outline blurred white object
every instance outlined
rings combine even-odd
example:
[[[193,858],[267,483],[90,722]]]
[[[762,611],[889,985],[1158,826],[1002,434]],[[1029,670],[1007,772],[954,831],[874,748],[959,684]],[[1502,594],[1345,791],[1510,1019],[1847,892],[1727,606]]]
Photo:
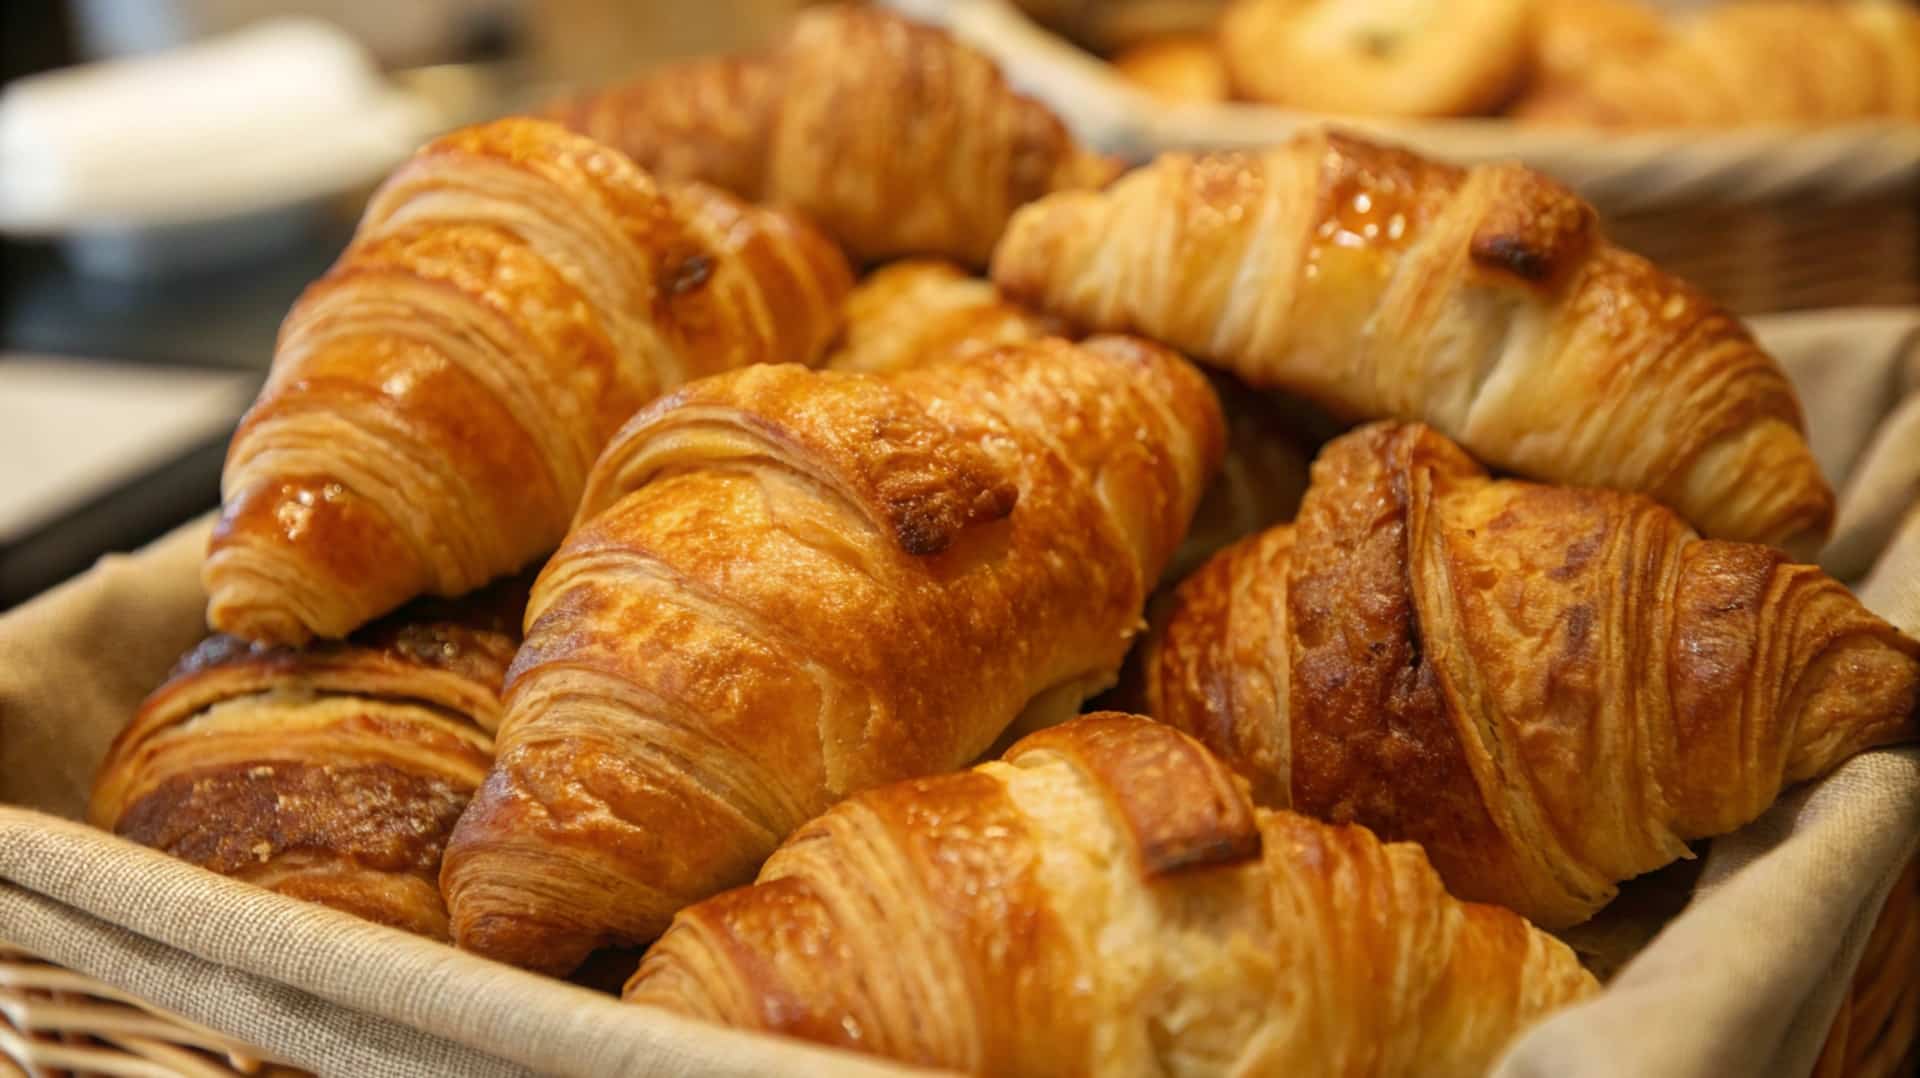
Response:
[[[230,429],[251,400],[257,377],[247,373],[120,365],[76,360],[0,355],[0,545],[21,537],[68,510],[172,460],[177,455]]]
[[[268,16],[303,16],[320,19],[345,31],[388,67],[416,66],[446,61],[448,52],[477,21],[516,15],[523,0],[69,0],[82,50],[92,59],[169,49],[241,28]]]
[[[323,22],[282,18],[175,51],[81,66],[17,81],[0,96],[0,230],[32,234],[73,234],[82,269],[137,273],[168,250],[218,258],[217,231],[254,246],[275,229],[274,213],[284,211],[283,231],[303,207],[376,178],[433,132],[439,118],[423,101],[389,87],[354,40]],[[254,217],[259,229],[210,227],[240,217]]]

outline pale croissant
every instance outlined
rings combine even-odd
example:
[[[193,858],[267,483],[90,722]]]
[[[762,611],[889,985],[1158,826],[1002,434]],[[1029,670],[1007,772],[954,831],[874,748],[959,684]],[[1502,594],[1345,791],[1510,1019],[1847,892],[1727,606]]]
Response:
[[[1710,536],[1778,544],[1809,558],[1830,527],[1834,501],[1803,436],[1800,404],[1780,368],[1733,318],[1684,284],[1603,239],[1591,208],[1550,179],[1517,165],[1486,165],[1464,170],[1335,134],[1319,133],[1259,154],[1165,155],[1099,193],[1056,194],[1017,213],[994,259],[993,277],[1009,295],[1091,330],[1139,332],[1229,369],[1253,386],[1289,390],[1350,418],[1418,419],[1430,423],[1494,466],[1543,480],[1645,492],[1669,504]]]
[[[541,575],[528,608],[528,636],[510,675],[497,765],[454,833],[441,878],[460,945],[515,964],[564,971],[599,945],[648,941],[686,904],[747,880],[785,834],[848,793],[905,777],[953,770],[980,756],[1015,723],[1051,724],[1111,682],[1140,623],[1141,604],[1176,546],[1222,451],[1221,415],[1202,375],[1175,355],[1144,342],[1109,337],[1080,346],[1054,339],[878,377],[762,366],[697,383],[638,415],[598,462],[575,530]]]
[[[448,939],[447,913],[437,885],[441,854],[454,824],[493,761],[492,732],[500,721],[499,689],[516,646],[528,582],[523,576],[452,603],[422,602],[363,630],[349,642],[317,642],[302,650],[251,645],[230,636],[212,636],[188,654],[114,742],[96,777],[88,816],[95,825],[220,873],[436,939]]]
[[[952,264],[929,260],[907,260],[878,269],[857,285],[845,304],[841,335],[829,350],[827,368],[886,373],[986,351],[1003,344],[1035,341],[1062,333],[1064,326],[1008,300],[989,282],[971,276]],[[1248,390],[1227,374],[1210,375],[1225,417],[1229,437],[1221,468],[1195,512],[1186,537],[1166,569],[1165,580],[1176,581],[1228,543],[1291,517],[1306,486],[1307,458],[1294,434],[1298,425],[1261,394]]]
[[[1455,895],[1505,905],[1550,928],[1579,923],[1611,899],[1618,883],[1688,855],[1687,842],[1736,829],[1764,812],[1784,786],[1820,776],[1860,750],[1914,736],[1920,646],[1869,612],[1839,582],[1764,545],[1701,540],[1672,512],[1639,495],[1492,479],[1456,446],[1422,425],[1374,424],[1336,440],[1321,453],[1298,521],[1230,548],[1186,581],[1143,657],[1149,711],[1201,739],[1249,778],[1260,803],[1368,826],[1386,837],[1420,842]]]
[[[793,207],[811,217],[860,261],[929,254],[982,266],[1014,208],[1051,191],[1094,186],[1112,177],[1117,165],[1082,148],[1046,107],[1011,90],[990,58],[936,28],[917,25],[893,14],[849,5],[829,5],[803,12],[768,55],[692,61],[548,109],[546,115],[622,149],[642,165],[667,175],[717,182],[743,197]]]
[[[1767,0],[1719,6],[1679,23],[1655,43],[1619,55],[1599,57],[1582,72],[1565,74],[1516,110],[1522,120],[1622,127],[1759,126],[1802,127],[1878,118],[1905,120],[1920,118],[1920,15],[1905,3],[1862,0],[1840,3]]]
[[[631,413],[660,392],[699,375],[755,362],[812,360],[829,338],[851,275],[838,252],[806,224],[697,185],[660,186],[612,150],[545,122],[510,120],[452,133],[428,145],[375,193],[351,245],[329,273],[305,292],[282,325],[271,376],[231,442],[222,482],[224,505],[204,569],[212,626],[249,639],[283,644],[343,635],[419,594],[455,596],[516,570],[558,545],[598,450]]]
[[[1030,736],[997,761],[961,773],[901,783],[855,796],[801,829],[768,862],[756,883],[683,910],[626,987],[625,999],[744,1029],[775,1033],[967,1073],[1008,1076],[1217,1075],[1482,1076],[1513,1036],[1546,1014],[1598,990],[1569,949],[1509,912],[1451,899],[1417,846],[1381,843],[1366,831],[1255,808],[1234,776],[1191,738],[1141,718],[1105,712]]]

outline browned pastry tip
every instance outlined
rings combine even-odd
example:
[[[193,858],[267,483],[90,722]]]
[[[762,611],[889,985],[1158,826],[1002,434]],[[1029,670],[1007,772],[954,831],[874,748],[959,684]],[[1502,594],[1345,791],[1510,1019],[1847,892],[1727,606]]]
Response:
[[[1509,912],[1450,899],[1417,846],[1381,843],[1366,831],[1255,808],[1237,777],[1190,737],[1139,717],[1103,712],[1022,739],[998,762],[858,793],[797,831],[767,863],[754,884],[688,907],[644,959],[624,998],[739,1028],[794,1036],[923,1065],[1003,1075],[1306,1073],[1467,1075],[1483,1073],[1515,1034],[1547,1013],[1598,990],[1569,950]]]
[[[1605,242],[1591,208],[1553,180],[1514,164],[1456,168],[1336,133],[1316,132],[1258,153],[1167,154],[1104,191],[1054,194],[1017,213],[993,260],[992,277],[1008,295],[1084,329],[1140,332],[1231,371],[1256,388],[1284,389],[1348,417],[1426,421],[1496,467],[1543,480],[1637,491],[1665,501],[1710,536],[1775,544],[1804,559],[1812,556],[1831,526],[1834,499],[1805,440],[1800,405],[1784,373],[1734,317],[1648,262]]]
[[[460,945],[508,962],[564,972],[597,946],[649,941],[683,905],[746,881],[791,829],[848,794],[905,777],[949,771],[976,758],[1009,731],[1058,723],[1111,681],[1140,622],[1142,602],[1179,542],[1224,449],[1219,406],[1202,374],[1169,351],[1145,341],[1108,337],[1077,345],[1057,338],[993,348],[880,376],[766,365],[693,384],[636,415],[600,458],[572,534],[535,585],[527,637],[510,674],[497,766],[455,831],[441,876]]]
[[[270,378],[233,438],[223,475],[223,506],[203,571],[213,628],[265,643],[298,644],[314,636],[338,638],[420,594],[456,596],[520,569],[559,542],[599,447],[638,406],[690,378],[752,362],[812,360],[832,336],[851,273],[831,244],[804,223],[699,185],[660,185],[612,149],[543,121],[511,119],[443,135],[401,166],[372,198],[352,244],[329,272],[305,291],[282,325]]]
[[[1388,837],[1420,842],[1455,894],[1510,907],[1551,928],[1583,921],[1612,897],[1618,883],[1687,855],[1686,842],[1732,830],[1761,814],[1784,786],[1821,775],[1860,750],[1915,737],[1920,646],[1871,614],[1835,580],[1766,546],[1699,539],[1676,515],[1640,495],[1493,479],[1457,446],[1420,424],[1365,426],[1322,451],[1298,520],[1231,547],[1181,584],[1144,656],[1147,709],[1210,745],[1248,778],[1261,803],[1371,827]]]

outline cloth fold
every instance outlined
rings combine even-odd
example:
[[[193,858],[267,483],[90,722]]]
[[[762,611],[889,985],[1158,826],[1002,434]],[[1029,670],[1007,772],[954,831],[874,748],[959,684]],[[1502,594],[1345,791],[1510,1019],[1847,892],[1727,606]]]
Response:
[[[139,701],[204,631],[198,571],[209,524],[199,520],[137,554],[107,558],[87,574],[0,619],[0,802],[20,808],[0,808],[0,937],[321,1073],[374,1076],[449,1073],[476,1075],[871,1075],[923,1073],[791,1042],[709,1028],[500,965],[208,873],[78,824],[94,768]],[[1751,827],[1712,843],[1692,900],[1615,978],[1606,994],[1551,1019],[1518,1040],[1497,1072],[1503,1078],[1585,1078],[1626,1073],[1697,1078],[1729,1074],[1804,1075],[1818,1053],[1890,885],[1920,841],[1920,748],[1867,753],[1822,782],[1792,792]],[[1844,579],[1857,580],[1870,606],[1910,633],[1920,625],[1920,311],[1857,311],[1760,319],[1753,326],[1800,387],[1817,456],[1841,495],[1838,529],[1822,561]]]

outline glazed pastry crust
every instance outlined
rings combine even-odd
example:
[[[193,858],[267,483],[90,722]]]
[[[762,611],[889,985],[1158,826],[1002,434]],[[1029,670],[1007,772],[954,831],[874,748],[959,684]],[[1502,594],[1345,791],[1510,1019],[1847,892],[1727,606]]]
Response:
[[[1670,505],[1712,537],[1774,543],[1809,558],[1830,528],[1834,501],[1805,440],[1799,403],[1783,372],[1735,319],[1694,290],[1602,238],[1591,208],[1547,177],[1513,164],[1459,169],[1337,134],[1315,133],[1262,153],[1168,154],[1102,192],[1054,195],[1020,211],[994,258],[993,278],[1008,295],[1090,330],[1142,333],[1234,372],[1251,385],[1298,393],[1345,417],[1418,419],[1430,423],[1494,466],[1547,481],[1642,491]]]
[[[508,581],[458,603],[420,604],[364,630],[352,640],[293,649],[258,646],[224,635],[211,636],[188,654],[116,739],[97,775],[88,817],[95,825],[214,871],[436,939],[448,939],[446,911],[436,886],[441,854],[455,821],[492,762],[492,731],[500,721],[499,688],[516,646],[527,580]]]
[[[1230,548],[1186,581],[1144,653],[1150,713],[1198,737],[1248,777],[1259,801],[1421,843],[1454,894],[1507,906],[1550,928],[1581,922],[1613,897],[1618,883],[1688,855],[1685,842],[1733,830],[1764,812],[1784,786],[1821,775],[1860,750],[1913,736],[1920,646],[1871,614],[1836,581],[1765,546],[1701,540],[1669,511],[1637,495],[1492,479],[1456,446],[1422,425],[1372,424],[1323,450],[1299,520]]]
[[[1015,208],[1051,191],[1096,186],[1115,174],[1117,165],[1082,149],[1049,109],[1011,90],[991,60],[939,29],[921,26],[895,15],[851,5],[827,5],[802,12],[767,56],[685,64],[546,109],[546,115],[612,144],[660,175],[716,183],[747,199],[794,207],[820,225],[860,262],[923,254],[981,266]]]
[[[811,360],[828,340],[851,275],[836,251],[807,225],[697,185],[660,186],[613,151],[552,124],[509,119],[445,135],[402,166],[372,198],[352,244],[326,276],[307,289],[282,325],[271,376],[231,442],[222,483],[224,504],[204,569],[212,627],[252,640],[294,645],[314,636],[337,638],[421,593],[455,597],[524,566],[559,543],[596,452],[631,413],[663,390],[695,377],[753,362]]]
[[[1053,339],[878,377],[763,366],[692,386],[637,415],[597,465],[574,532],[540,577],[529,610],[529,634],[511,673],[497,766],[454,834],[442,876],[460,945],[518,965],[564,971],[601,944],[646,942],[685,904],[745,881],[785,834],[848,793],[904,777],[948,771],[981,755],[1015,722],[1057,722],[1112,679],[1137,628],[1146,594],[1174,549],[1222,451],[1219,407],[1196,369],[1148,343],[1111,337],[1079,345]]]
[[[769,860],[755,884],[685,909],[627,986],[626,999],[740,1028],[795,1036],[920,1064],[998,1075],[1221,1074],[1482,1075],[1514,1034],[1546,1013],[1598,990],[1569,950],[1509,912],[1450,899],[1417,846],[1381,843],[1366,831],[1255,808],[1229,771],[1189,737],[1140,718],[1106,712],[1028,737],[998,761],[962,773],[901,783],[857,795],[801,829]]]

